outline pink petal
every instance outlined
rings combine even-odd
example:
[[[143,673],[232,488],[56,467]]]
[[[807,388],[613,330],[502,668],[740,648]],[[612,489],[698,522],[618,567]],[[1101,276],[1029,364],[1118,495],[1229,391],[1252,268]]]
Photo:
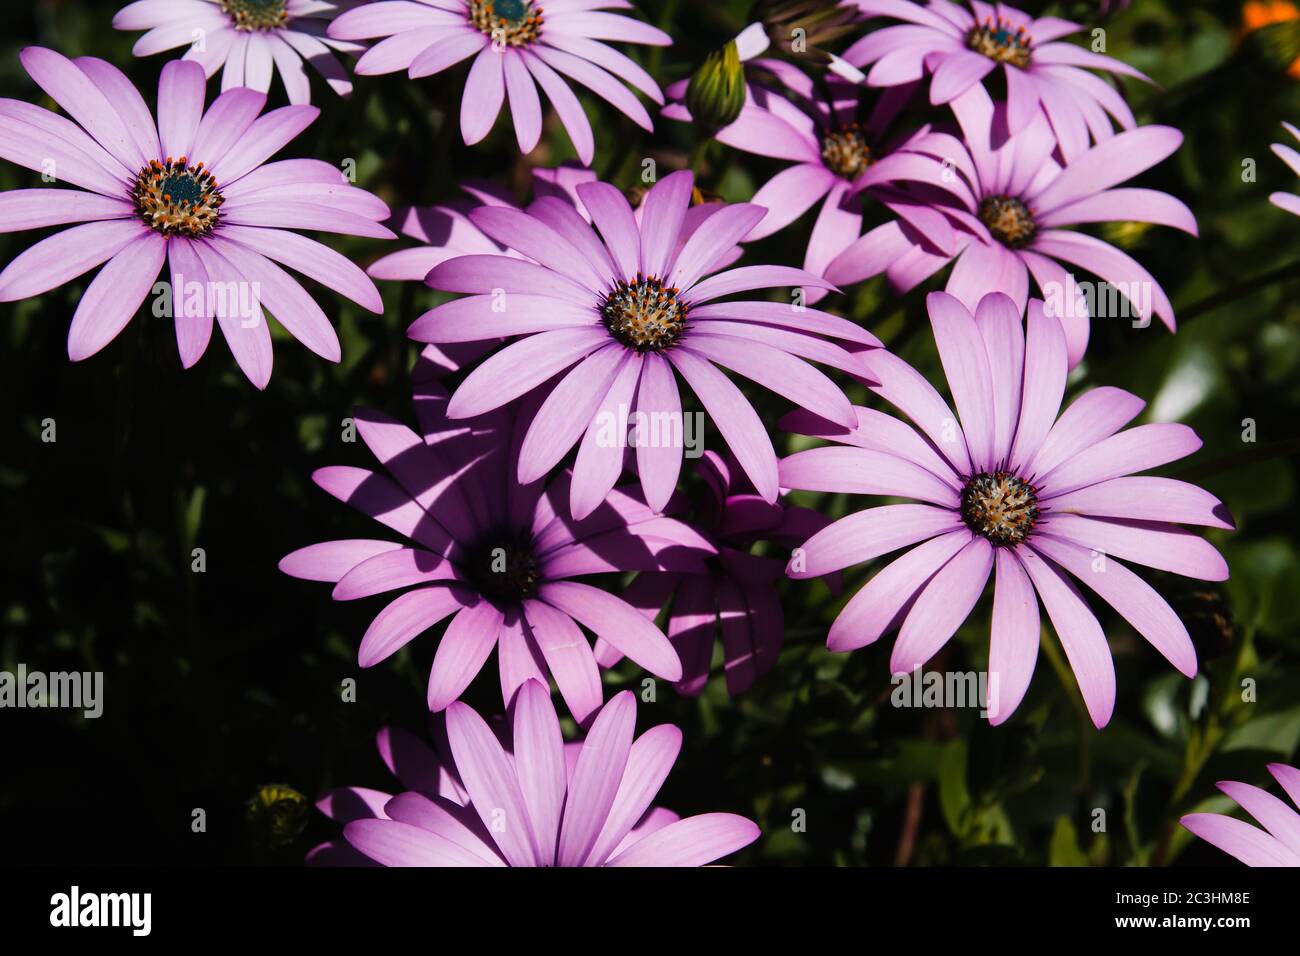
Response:
[[[1017,556],[1028,573],[1053,625],[1077,681],[1089,714],[1095,726],[1101,728],[1108,723],[1113,712],[1116,695],[1114,665],[1106,639],[1097,620],[1075,587],[1055,565],[1042,560],[1034,550],[1019,546]]]
[[[968,616],[979,598],[993,566],[993,548],[985,538],[975,536],[962,550],[936,574],[920,593],[904,621],[890,659],[891,673],[908,673],[922,666],[939,651]]]
[[[528,681],[521,688],[514,703],[513,748],[518,779],[533,832],[537,837],[541,861],[554,861],[566,791],[566,770],[563,739],[555,709],[551,702],[549,690],[538,681]]]
[[[446,730],[458,773],[483,824],[511,866],[542,866],[538,842],[532,831],[529,815],[514,768],[494,733],[473,709],[458,700],[446,710]]]
[[[581,866],[587,858],[607,820],[623,777],[632,744],[636,709],[635,698],[630,691],[622,691],[609,701],[596,717],[584,741],[568,789],[556,860],[559,866]]]
[[[997,726],[1009,718],[1022,701],[1030,683],[1036,662],[1040,636],[1040,616],[1037,598],[1030,580],[1016,554],[1004,548],[998,548],[995,557],[996,570],[988,669],[989,677],[988,699],[986,703],[990,724]]]
[[[459,611],[448,626],[439,644],[431,669],[428,690],[428,707],[431,712],[440,712],[458,698],[478,673],[496,643],[504,618],[503,612],[489,601],[482,600]]]
[[[607,864],[612,866],[681,867],[702,866],[738,851],[756,840],[762,834],[758,826],[746,818],[726,813],[708,813],[687,818],[670,824],[632,843]]]

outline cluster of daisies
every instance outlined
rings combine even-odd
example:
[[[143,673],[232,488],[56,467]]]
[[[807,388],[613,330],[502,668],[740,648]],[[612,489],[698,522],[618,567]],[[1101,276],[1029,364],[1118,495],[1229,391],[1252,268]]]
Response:
[[[407,335],[425,346],[413,375],[416,428],[371,408],[356,412],[357,432],[382,467],[326,466],[312,476],[320,487],[386,527],[382,537],[313,543],[282,559],[285,574],[331,584],[333,599],[386,601],[359,642],[359,665],[376,666],[428,631],[439,633],[428,685],[432,746],[396,728],[380,732],[378,745],[402,792],[347,788],[326,794],[319,807],[344,826],[341,839],[313,850],[312,861],[396,865],[698,865],[725,858],[758,838],[756,824],[730,812],[681,817],[652,803],[680,750],[681,731],[664,724],[635,735],[636,700],[626,691],[606,701],[601,672],[625,659],[684,694],[700,694],[719,666],[728,692],[740,695],[780,661],[784,624],[777,580],[824,577],[889,556],[838,613],[828,647],[846,653],[896,632],[889,668],[907,673],[933,659],[975,609],[992,579],[988,718],[996,725],[1013,715],[1032,681],[1045,611],[1097,728],[1110,721],[1117,691],[1110,649],[1087,593],[1107,604],[1184,676],[1197,674],[1196,652],[1180,618],[1130,564],[1213,582],[1229,576],[1221,554],[1187,526],[1232,529],[1231,516],[1215,497],[1185,481],[1141,474],[1196,452],[1201,440],[1183,424],[1130,424],[1144,409],[1136,395],[1103,385],[1064,402],[1069,372],[1085,358],[1091,318],[1075,270],[1128,293],[1135,316],[1176,328],[1170,300],[1139,261],[1075,226],[1133,220],[1197,233],[1192,212],[1170,194],[1124,185],[1179,149],[1176,129],[1137,125],[1118,81],[1144,75],[1071,40],[1084,26],[977,1],[855,0],[837,8],[852,37],[840,55],[794,49],[778,25],[755,23],[728,44],[714,72],[664,89],[623,47],[673,42],[618,0],[135,0],[114,17],[115,28],[140,32],[136,55],[184,51],[162,67],[154,109],[113,64],[29,47],[21,65],[64,115],[22,101],[0,100],[0,157],[39,173],[50,186],[0,193],[0,229],[58,228],[0,271],[0,300],[35,297],[95,269],[72,318],[67,351],[77,361],[104,349],[135,315],[165,268],[181,363],[195,364],[218,326],[242,372],[260,389],[272,375],[269,317],[322,358],[341,358],[331,320],[291,270],[375,313],[384,308],[373,279],[421,282],[456,297],[411,320]],[[505,105],[521,152],[536,146],[551,111],[582,164],[537,170],[527,203],[492,185],[466,184],[464,199],[397,213],[322,160],[273,157],[317,118],[306,63],[341,97],[349,94],[356,76],[405,71],[413,81],[463,85],[459,125],[469,145],[489,135]],[[707,200],[688,169],[666,174],[635,199],[589,171],[597,143],[579,88],[651,131],[653,110],[712,132],[724,147],[789,162],[744,204]],[[882,273],[900,295],[947,270],[946,284],[924,300],[946,381],[946,395],[859,325],[822,308],[846,287]],[[1187,817],[1188,828],[1250,862],[1300,862],[1299,825],[1278,800],[1243,784],[1224,786],[1268,831],[1229,818]],[[745,244],[788,228],[817,207],[802,266],[747,263]],[[363,269],[303,231],[392,240],[389,224],[414,242]],[[756,386],[793,405],[775,429],[815,440],[783,459],[749,397]],[[459,700],[496,651],[503,715],[488,722]],[[863,505],[837,521],[788,501],[790,490],[847,494]],[[854,405],[842,389],[853,381],[890,410]],[[277,73],[289,105],[263,112]],[[1272,768],[1294,799],[1297,770]],[[1274,151],[1299,174],[1297,152],[1280,144]],[[1295,194],[1274,195],[1278,207],[1300,214]],[[580,730],[566,743],[561,715]]]

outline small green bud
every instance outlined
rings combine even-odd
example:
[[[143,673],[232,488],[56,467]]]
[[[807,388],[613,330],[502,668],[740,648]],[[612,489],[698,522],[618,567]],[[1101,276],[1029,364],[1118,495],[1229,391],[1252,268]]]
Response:
[[[744,106],[746,91],[743,66],[734,39],[720,50],[711,54],[691,78],[685,96],[685,102],[694,120],[706,129],[717,131],[735,121]]]

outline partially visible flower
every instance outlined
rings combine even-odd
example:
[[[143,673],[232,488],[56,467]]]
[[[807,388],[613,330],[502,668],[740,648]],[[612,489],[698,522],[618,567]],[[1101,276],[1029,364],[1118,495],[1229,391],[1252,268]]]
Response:
[[[1108,113],[1124,130],[1135,127],[1135,118],[1123,98],[1111,85],[1087,70],[1099,70],[1151,82],[1144,74],[1122,62],[1071,43],[1053,42],[1082,30],[1082,25],[1053,17],[1035,18],[1006,4],[970,1],[970,10],[948,0],[930,0],[926,5],[898,0],[856,0],[859,10],[868,17],[885,16],[906,23],[869,32],[846,51],[843,58],[858,67],[872,66],[866,80],[872,86],[892,86],[917,81],[930,74],[930,101],[935,105],[949,103],[982,81],[1000,65],[1004,71],[1008,102],[1006,123],[1011,134],[1022,132],[1040,112],[1046,116],[1067,162],[1087,149],[1091,139],[1102,143],[1114,133]]]
[[[1167,478],[1133,476],[1195,452],[1202,442],[1185,424],[1148,424],[1120,432],[1144,407],[1142,399],[1107,386],[1086,391],[1057,418],[1067,375],[1066,342],[1059,322],[1037,300],[1029,303],[1027,336],[1018,307],[1001,292],[984,297],[973,316],[955,297],[937,291],[926,299],[934,334],[957,414],[920,374],[884,349],[863,357],[879,394],[913,420],[919,432],[885,413],[858,408],[858,423],[849,431],[798,411],[785,419],[784,427],[837,444],[795,453],[781,461],[780,481],[783,488],[916,499],[923,504],[890,504],[847,515],[808,540],[788,572],[794,579],[820,576],[917,544],[878,572],[845,606],[828,632],[831,651],[860,649],[899,627],[890,663],[892,673],[910,673],[934,657],[971,613],[996,567],[988,671],[988,719],[998,725],[1014,712],[1028,688],[1039,651],[1041,599],[1079,684],[1088,712],[1098,728],[1109,722],[1115,700],[1115,672],[1105,634],[1073,581],[1091,588],[1185,676],[1196,676],[1196,651],[1185,627],[1163,598],[1120,560],[1203,580],[1225,580],[1229,568],[1213,545],[1177,525],[1233,526],[1221,502],[1194,485]]]
[[[1214,813],[1194,813],[1183,816],[1180,821],[1187,830],[1251,867],[1300,867],[1300,814],[1284,801],[1253,785],[1230,781],[1221,781],[1216,786],[1244,809],[1261,825],[1262,829],[1244,821],[1225,815]],[[1300,807],[1300,770],[1280,763],[1270,763],[1267,768],[1296,807]]]
[[[374,278],[423,282],[431,270],[443,261],[464,255],[487,254],[518,255],[482,232],[470,219],[468,214],[480,205],[519,208],[505,190],[495,184],[468,182],[460,186],[468,195],[429,207],[411,207],[400,212],[396,226],[402,234],[419,241],[422,245],[399,250],[375,261],[366,271]],[[596,174],[588,169],[571,166],[553,168],[533,168],[532,173],[534,195],[538,198],[553,198],[577,207],[576,185],[596,180]]]
[[[283,848],[295,842],[306,827],[310,806],[303,795],[289,786],[281,784],[268,784],[260,787],[246,803],[246,815],[257,845],[273,849]]]
[[[1294,148],[1285,144],[1273,144],[1271,148],[1274,153],[1286,163],[1293,173],[1300,177],[1300,153]],[[1282,192],[1276,192],[1270,195],[1270,201],[1280,208],[1296,215],[1300,215],[1300,195]],[[1283,126],[1296,140],[1300,142],[1300,129],[1289,123],[1283,122]]]
[[[749,846],[761,834],[754,822],[732,813],[708,813],[685,818],[652,803],[680,753],[682,733],[674,724],[659,724],[634,739],[636,701],[631,691],[622,691],[601,708],[582,742],[565,744],[554,706],[543,684],[530,678],[519,689],[505,742],[470,706],[456,701],[444,715],[448,758],[444,761],[410,735],[380,735],[380,745],[387,763],[410,789],[392,798],[378,791],[349,788],[327,794],[318,805],[330,818],[343,822],[346,846],[337,841],[315,848],[308,860],[319,863],[375,862],[385,866],[702,866]]]
[[[757,22],[750,26],[761,28],[778,52],[794,59],[810,58],[814,63],[836,59],[825,50],[825,46],[853,31],[860,17],[853,0],[758,0],[751,9],[751,14]]]
[[[1287,70],[1290,76],[1300,80],[1300,6],[1288,0],[1250,0],[1242,6],[1242,36],[1256,40],[1265,56]]]
[[[472,371],[458,387],[447,410],[451,418],[471,418],[504,405],[564,373],[557,386],[549,387],[517,457],[519,480],[529,484],[555,466],[578,444],[569,506],[579,519],[597,507],[622,474],[629,426],[650,428],[653,439],[636,442],[636,464],[646,502],[661,512],[676,486],[688,432],[675,376],[685,378],[764,500],[777,500],[776,457],[763,423],[744,394],[713,363],[718,363],[829,419],[849,423],[852,410],[840,389],[808,360],[860,372],[858,360],[825,336],[877,347],[880,341],[849,321],[793,302],[715,301],[731,295],[786,285],[826,285],[800,269],[772,266],[743,267],[709,275],[731,257],[734,244],[757,224],[766,211],[751,204],[690,206],[694,179],[684,170],[661,179],[647,194],[637,216],[619,190],[600,181],[576,186],[582,207],[600,234],[575,209],[560,201],[538,200],[527,211],[481,206],[468,217],[484,233],[523,256],[470,254],[437,265],[426,280],[438,290],[470,294],[417,317],[407,333],[418,341],[440,344],[508,337],[515,339]]]
[[[915,93],[915,84],[875,92],[829,73],[820,84],[781,61],[754,59],[746,104],[736,120],[717,134],[718,141],[744,151],[795,163],[763,184],[751,200],[769,212],[743,240],[753,241],[775,234],[821,202],[805,253],[803,267],[813,275],[824,276],[826,267],[861,236],[864,201],[869,198],[880,202],[937,249],[954,254],[957,240],[948,217],[893,186],[887,178],[874,178],[869,186],[861,185],[868,170],[893,152],[921,150],[936,137],[928,125],[905,136],[889,136],[890,126]],[[692,120],[692,113],[676,101],[662,111],[667,118]],[[825,296],[826,289],[814,288],[803,290],[810,305]],[[942,149],[948,137],[941,137],[930,148]]]
[[[441,0],[437,3],[390,2],[370,3],[341,14],[329,27],[329,36],[342,40],[382,39],[362,56],[355,67],[359,76],[404,71],[413,79],[434,75],[473,57],[465,84],[459,120],[464,141],[471,146],[488,136],[507,97],[520,151],[528,154],[540,140],[543,119],[538,88],[547,95],[583,164],[590,165],[595,150],[591,125],[568,80],[589,89],[648,131],[654,129],[650,116],[625,83],[662,105],[662,92],[649,74],[629,57],[599,40],[666,46],[673,42],[666,33],[648,24],[600,8],[631,8],[621,0],[547,0],[544,5],[536,0]]]
[[[351,0],[135,0],[113,16],[113,26],[120,30],[146,30],[133,47],[134,56],[144,57],[188,45],[183,58],[200,64],[209,78],[223,67],[222,90],[245,86],[266,94],[270,89],[273,73],[278,72],[291,104],[310,103],[310,82],[303,65],[310,62],[337,95],[348,96],[353,88],[347,73],[334,52],[360,53],[365,47],[327,37],[326,26]]]
[[[22,101],[0,100],[0,157],[80,188],[16,190],[0,194],[0,231],[18,231],[78,223],[31,246],[0,272],[0,302],[24,299],[51,290],[107,262],[87,287],[73,316],[68,339],[68,355],[75,362],[95,354],[115,338],[145,301],[165,263],[170,265],[171,303],[182,366],[189,368],[204,354],[216,319],[242,371],[257,388],[265,388],[273,371],[271,338],[263,308],[309,349],[332,362],[340,359],[338,336],[314,299],[277,262],[306,275],[375,313],[383,311],[379,292],[360,268],[332,249],[289,230],[304,229],[377,238],[395,238],[380,222],[390,214],[386,204],[370,193],[350,185],[338,168],[312,158],[266,162],[317,118],[318,108],[290,105],[260,116],[267,96],[243,87],[225,91],[204,111],[205,79],[200,65],[182,60],[165,64],[159,83],[157,124],[140,94],[122,72],[103,60],[84,56],[72,61],[49,49],[30,47],[20,53],[21,63],[40,87],[76,122]]]
[[[667,633],[683,660],[683,678],[676,686],[679,693],[697,696],[707,686],[716,634],[720,629],[726,688],[731,695],[741,694],[775,665],[783,643],[784,616],[775,584],[783,577],[786,559],[750,552],[756,542],[768,542],[786,553],[830,522],[820,513],[779,500],[771,504],[757,495],[730,459],[711,451],[705,453],[697,469],[706,488],[693,512],[691,525],[707,534],[717,547],[717,556],[708,558],[709,573],[705,575],[642,571],[625,589],[622,597],[652,619],[668,607]],[[598,642],[595,655],[602,666],[611,667],[622,657],[614,648]],[[669,508],[674,517],[687,509]]]
[[[295,577],[335,583],[333,598],[351,600],[403,589],[376,617],[359,643],[358,662],[363,668],[377,664],[444,619],[451,618],[433,660],[428,689],[428,708],[440,712],[461,695],[496,648],[503,700],[509,701],[524,679],[551,674],[576,720],[583,721],[601,704],[602,692],[597,664],[580,624],[658,677],[675,681],[682,675],[678,655],[662,632],[617,595],[571,579],[599,573],[654,570],[704,571],[703,559],[715,550],[706,540],[678,521],[652,513],[634,493],[613,489],[584,521],[574,520],[567,507],[569,476],[519,483],[516,479],[518,452],[537,404],[527,402],[462,421],[447,419],[448,396],[436,369],[416,366],[415,404],[423,436],[379,412],[362,408],[353,416],[358,434],[391,475],[348,466],[321,467],[312,477],[320,487],[411,540],[409,546],[386,540],[339,540],[305,547],[281,559],[280,570]]]
[[[1057,259],[1095,274],[1127,299],[1134,316],[1146,322],[1153,314],[1174,332],[1175,314],[1166,294],[1149,272],[1130,256],[1102,240],[1064,226],[1132,220],[1170,226],[1196,236],[1197,222],[1185,203],[1166,193],[1142,188],[1113,188],[1157,164],[1177,150],[1184,137],[1173,127],[1146,126],[1108,138],[1061,167],[1052,156],[1056,143],[1042,116],[995,148],[993,141],[1004,114],[1004,104],[994,104],[978,86],[952,104],[965,135],[964,141],[938,134],[917,141],[869,168],[858,184],[864,187],[879,183],[914,184],[908,195],[948,217],[956,227],[956,256],[936,246],[905,220],[887,223],[867,233],[826,267],[826,279],[843,286],[885,272],[899,292],[908,291],[956,259],[945,289],[972,311],[986,293],[1005,291],[1023,311],[1028,298],[1030,274],[1065,328],[1071,368],[1082,359],[1090,334],[1090,310],[1078,284]]]

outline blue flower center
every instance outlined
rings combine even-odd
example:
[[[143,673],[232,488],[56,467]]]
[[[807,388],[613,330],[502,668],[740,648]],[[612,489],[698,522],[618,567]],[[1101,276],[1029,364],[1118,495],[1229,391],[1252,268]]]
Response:
[[[167,158],[165,162],[154,160],[137,174],[133,194],[138,214],[147,225],[166,236],[176,235],[197,238],[207,235],[218,222],[218,211],[224,200],[211,173],[200,163],[189,165],[185,156],[178,159]]]
[[[470,0],[470,21],[474,27],[492,39],[494,44],[521,47],[529,45],[540,36],[543,9],[531,0]]]
[[[1031,57],[1032,39],[1022,26],[1014,28],[1006,21],[1000,18],[995,20],[991,18],[981,24],[977,24],[967,36],[967,47],[998,62],[1012,65],[1023,69],[1029,65]]]

